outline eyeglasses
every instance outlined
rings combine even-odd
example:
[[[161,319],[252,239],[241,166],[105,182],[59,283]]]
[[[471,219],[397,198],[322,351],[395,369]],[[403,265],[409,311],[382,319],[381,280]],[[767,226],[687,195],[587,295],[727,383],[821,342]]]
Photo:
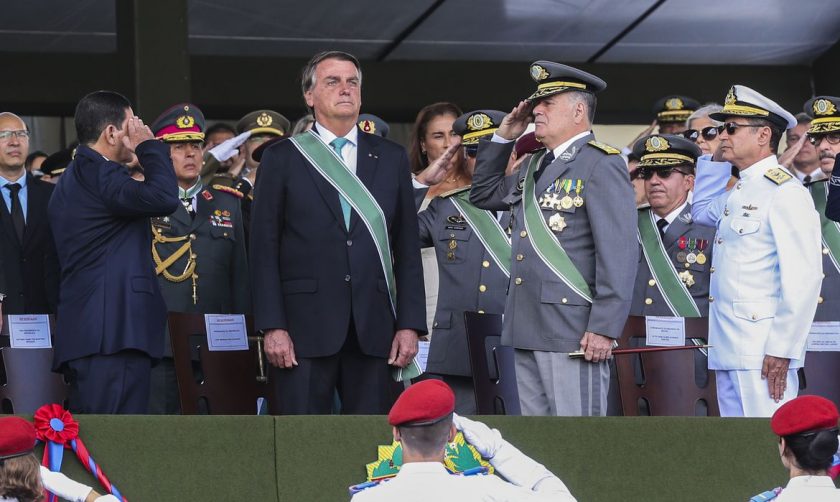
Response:
[[[689,129],[681,133],[683,137],[691,141],[696,142],[702,136],[704,140],[709,141],[714,140],[718,135],[718,128],[715,126],[704,127],[703,130]]]
[[[15,130],[11,131],[0,131],[0,141],[6,141],[12,138],[13,136],[19,139],[24,140],[29,139],[31,135],[29,131],[25,130]]]
[[[808,134],[808,140],[814,147],[818,146],[824,138],[830,145],[835,145],[840,144],[840,133],[836,133],[820,134]]]
[[[668,179],[673,173],[677,173],[687,175],[691,174],[675,168],[654,169],[642,168],[636,172],[636,178],[640,178],[644,180],[650,180],[655,173],[660,179]]]
[[[752,128],[757,127],[762,127],[757,125],[747,124],[741,124],[733,122],[729,122],[717,127],[718,133],[719,134],[725,130],[728,135],[734,135],[739,127],[748,127]]]

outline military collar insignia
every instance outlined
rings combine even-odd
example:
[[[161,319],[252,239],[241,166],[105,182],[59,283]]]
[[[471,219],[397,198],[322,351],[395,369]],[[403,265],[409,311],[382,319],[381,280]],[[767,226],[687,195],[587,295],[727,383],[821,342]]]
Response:
[[[272,117],[267,113],[263,112],[256,119],[256,123],[261,127],[266,127],[271,125],[273,121]]]
[[[690,212],[688,212],[681,215],[680,215],[678,219],[682,222],[686,224],[691,224],[692,220],[692,216]]]
[[[558,158],[563,161],[568,161],[572,159],[576,152],[576,146],[573,145],[567,150],[562,153]]]
[[[547,79],[549,75],[548,71],[540,65],[535,64],[531,66],[530,73],[533,79],[538,82]]]
[[[819,99],[814,102],[812,107],[813,109],[814,115],[821,116],[831,116],[836,114],[837,110],[834,104],[830,101],[826,99]]]
[[[209,191],[205,189],[205,190],[201,192],[203,197],[208,201],[212,201],[213,200],[213,196],[212,195]]]
[[[522,192],[524,188],[525,177],[521,177],[518,181],[516,187],[516,191],[518,192]]]

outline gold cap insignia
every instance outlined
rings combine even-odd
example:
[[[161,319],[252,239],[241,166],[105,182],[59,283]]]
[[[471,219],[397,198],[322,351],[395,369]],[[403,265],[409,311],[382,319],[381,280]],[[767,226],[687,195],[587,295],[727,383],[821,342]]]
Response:
[[[541,66],[536,64],[531,66],[530,73],[533,79],[537,81],[541,81],[546,79],[550,76],[547,70]]]
[[[266,127],[272,124],[273,120],[271,116],[267,113],[263,112],[256,119],[256,123],[261,127]]]
[[[177,127],[181,129],[186,129],[190,128],[194,126],[195,122],[194,118],[191,116],[186,115],[178,117],[176,121]]]
[[[478,113],[480,114],[475,114],[469,117],[466,124],[468,129],[472,131],[479,131],[487,128],[492,125],[492,119],[487,115],[483,113]]]
[[[184,109],[185,112],[188,112],[189,111],[189,107],[188,105],[184,105],[183,109]]]
[[[665,105],[666,109],[671,110],[681,110],[684,108],[684,104],[682,100],[678,98],[671,98],[666,101]]]
[[[653,136],[646,141],[645,146],[646,151],[651,152],[657,152],[667,150],[670,146],[669,142],[664,138],[657,136]]]
[[[835,115],[837,112],[835,105],[830,101],[826,99],[818,99],[813,104],[813,110],[815,115]]]
[[[724,104],[727,105],[733,105],[735,104],[737,99],[735,93],[734,87],[732,87],[728,92],[725,98],[725,100]]]
[[[359,126],[363,132],[374,134],[376,130],[376,126],[374,121],[369,120],[362,120],[359,124]]]

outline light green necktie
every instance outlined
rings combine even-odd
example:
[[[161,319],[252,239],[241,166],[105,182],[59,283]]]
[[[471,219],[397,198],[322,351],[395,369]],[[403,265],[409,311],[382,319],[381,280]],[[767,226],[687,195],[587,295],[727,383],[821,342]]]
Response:
[[[351,206],[343,196],[339,194],[340,203],[344,219],[345,226],[349,231],[351,208]],[[342,152],[342,148],[351,141],[343,137],[338,137],[330,142],[330,145],[343,162]]]

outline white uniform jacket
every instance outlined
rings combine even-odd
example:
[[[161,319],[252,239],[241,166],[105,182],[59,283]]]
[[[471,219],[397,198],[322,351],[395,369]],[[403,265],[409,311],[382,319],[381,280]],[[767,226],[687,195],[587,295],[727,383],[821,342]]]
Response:
[[[791,479],[785,488],[773,502],[840,502],[840,491],[836,488],[832,479],[828,476],[799,476]]]
[[[808,191],[778,164],[777,158],[772,155],[741,171],[741,180],[727,193],[724,188],[731,174],[727,163],[712,162],[705,156],[698,161],[692,216],[696,222],[716,227],[715,246],[711,271],[709,333],[709,368],[716,370],[761,370],[765,355],[791,359],[790,368],[802,367],[804,361],[806,341],[816,309],[822,277],[821,234],[819,218]]]

